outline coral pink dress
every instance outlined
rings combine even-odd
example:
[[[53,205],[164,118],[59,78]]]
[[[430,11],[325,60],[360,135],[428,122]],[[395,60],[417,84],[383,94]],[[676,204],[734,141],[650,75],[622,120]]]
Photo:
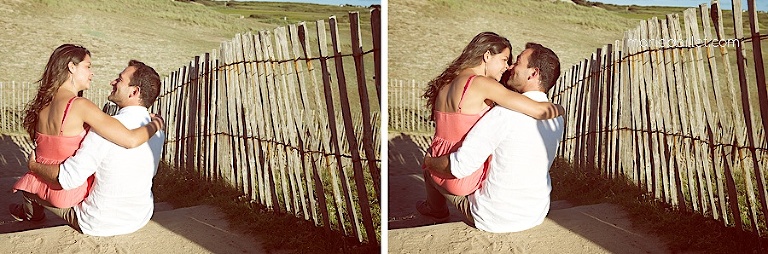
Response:
[[[38,195],[42,199],[48,201],[54,206],[61,208],[66,208],[71,207],[81,202],[88,194],[93,182],[93,175],[89,177],[85,184],[71,190],[64,190],[59,186],[51,186],[30,172],[26,172],[13,186],[13,192],[19,190]],[[45,164],[58,165],[71,156],[73,156],[87,133],[87,129],[78,135],[74,136],[62,136],[62,130],[57,136],[44,134],[38,132],[35,139],[36,143],[35,153],[37,162]],[[71,104],[77,97],[72,97],[66,106],[62,120],[62,127],[65,120]]]
[[[465,94],[475,76],[471,76],[465,85],[458,105],[458,112],[446,112],[434,111],[436,125],[435,132],[431,146],[431,157],[437,157],[449,154],[456,151],[461,145],[465,137],[469,131],[482,116],[490,110],[490,105],[477,114],[461,114],[461,107],[463,100]],[[480,187],[482,182],[485,178],[490,164],[490,156],[485,162],[482,167],[469,176],[464,178],[458,179],[451,175],[442,175],[430,170],[430,174],[434,182],[452,194],[459,196],[465,196],[471,194]]]

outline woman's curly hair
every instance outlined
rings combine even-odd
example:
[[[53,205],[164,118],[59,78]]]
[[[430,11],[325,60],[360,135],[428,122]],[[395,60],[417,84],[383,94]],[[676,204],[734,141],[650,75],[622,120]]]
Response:
[[[68,64],[71,62],[76,65],[85,59],[86,55],[90,55],[90,52],[85,48],[81,46],[72,44],[63,44],[54,50],[47,63],[41,79],[37,81],[40,86],[38,91],[34,99],[28,103],[25,109],[25,114],[23,125],[30,136],[34,141],[39,112],[44,108],[49,105],[61,85],[66,82],[70,75]]]
[[[505,49],[511,49],[511,44],[508,39],[492,32],[482,32],[475,36],[463,50],[460,56],[453,60],[443,72],[429,82],[423,97],[427,99],[427,106],[432,111],[430,119],[434,120],[435,102],[439,91],[446,85],[451,83],[458,75],[462,70],[476,66],[482,63],[483,56],[487,51],[493,54],[499,54]]]

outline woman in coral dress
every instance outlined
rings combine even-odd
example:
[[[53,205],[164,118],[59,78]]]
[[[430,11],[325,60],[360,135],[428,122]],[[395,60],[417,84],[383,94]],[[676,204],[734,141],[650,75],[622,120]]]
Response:
[[[88,131],[95,131],[106,139],[126,148],[136,147],[144,143],[157,131],[162,128],[162,118],[154,117],[152,122],[143,127],[132,130],[126,129],[119,121],[104,113],[89,100],[78,96],[84,90],[89,88],[92,78],[90,53],[85,47],[69,44],[60,45],[51,55],[40,81],[40,87],[36,96],[27,106],[23,125],[32,139],[36,141],[35,158],[37,162],[48,164],[59,164],[69,157],[74,155]],[[38,206],[42,205],[64,208],[72,207],[82,201],[87,195],[93,180],[93,175],[80,187],[70,190],[63,190],[58,183],[46,182],[31,172],[27,172],[13,185],[13,191],[21,191],[25,199],[23,204],[11,204],[9,211],[18,220],[40,220],[44,218],[43,209],[33,209],[39,214],[30,214],[31,206]],[[30,201],[34,194],[48,203],[42,204]]]

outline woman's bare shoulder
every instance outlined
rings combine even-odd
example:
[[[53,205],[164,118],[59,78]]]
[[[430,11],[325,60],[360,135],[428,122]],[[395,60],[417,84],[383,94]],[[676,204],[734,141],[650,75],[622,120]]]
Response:
[[[471,73],[461,73],[454,78],[452,82],[453,85],[464,87],[470,79],[471,78],[472,79],[470,85],[470,86],[474,86],[477,83],[490,84],[487,82],[494,82],[499,83],[494,80],[494,79],[480,75],[476,75]]]
[[[92,102],[86,98],[82,97],[79,97],[73,101],[71,106],[70,107],[70,111],[74,111],[82,113],[87,113],[94,109],[98,110],[98,109],[93,102]]]
[[[72,105],[77,105],[84,106],[91,105],[95,106],[95,104],[91,101],[88,99],[84,97],[77,97],[72,103],[74,104]]]
[[[474,90],[485,90],[503,88],[503,86],[496,80],[495,79],[484,76],[476,76],[472,82],[473,91]]]
[[[477,83],[485,85],[500,85],[499,81],[496,80],[492,78],[485,76],[476,76],[473,81],[473,85],[475,83]]]

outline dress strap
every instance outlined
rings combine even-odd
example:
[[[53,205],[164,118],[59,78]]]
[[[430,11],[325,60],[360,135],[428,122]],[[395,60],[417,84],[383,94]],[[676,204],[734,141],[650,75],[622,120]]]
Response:
[[[64,122],[66,119],[68,112],[73,101],[80,97],[75,96],[69,100],[67,105],[64,111],[63,117],[61,123],[59,135],[60,137],[63,133],[63,126]]]
[[[472,80],[477,76],[475,75],[473,75],[469,77],[463,89],[463,90],[458,106],[458,112],[461,113],[463,99],[470,85]]]

